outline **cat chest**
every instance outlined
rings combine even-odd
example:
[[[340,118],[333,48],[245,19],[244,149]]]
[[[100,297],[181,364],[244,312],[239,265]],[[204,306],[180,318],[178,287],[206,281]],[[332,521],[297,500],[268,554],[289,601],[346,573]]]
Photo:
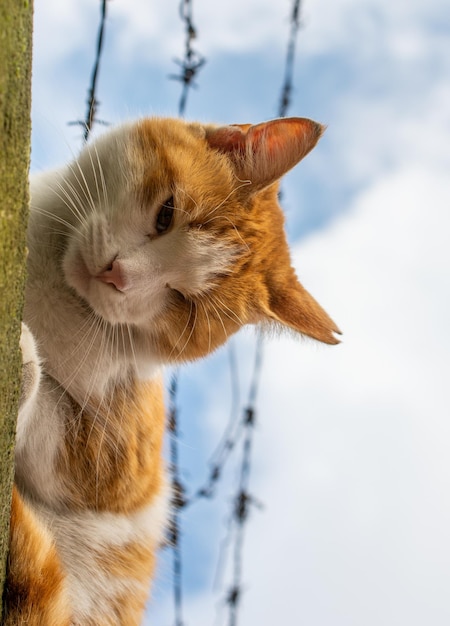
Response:
[[[154,569],[156,552],[163,539],[168,516],[170,495],[166,484],[149,505],[130,515],[105,513],[82,512],[53,517],[50,521],[63,567],[66,572],[68,590],[75,617],[75,624],[138,624],[148,593],[150,580]]]

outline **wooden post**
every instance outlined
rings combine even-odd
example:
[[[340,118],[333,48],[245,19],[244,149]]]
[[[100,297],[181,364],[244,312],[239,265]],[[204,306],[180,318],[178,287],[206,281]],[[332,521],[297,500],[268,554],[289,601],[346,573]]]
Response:
[[[3,589],[8,548],[10,506],[14,467],[14,453],[15,431],[21,372],[21,360],[19,348],[20,324],[22,314],[26,250],[25,243],[28,208],[28,183],[30,140],[32,15],[33,11],[32,0],[0,0],[0,594]]]

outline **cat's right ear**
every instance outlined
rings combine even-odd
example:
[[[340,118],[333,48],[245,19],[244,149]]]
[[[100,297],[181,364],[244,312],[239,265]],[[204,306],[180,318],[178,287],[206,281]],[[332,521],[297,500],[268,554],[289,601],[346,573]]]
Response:
[[[324,131],[324,127],[316,122],[305,118],[283,118],[255,125],[236,125],[214,128],[210,127],[206,128],[206,139],[210,147],[219,151],[229,157],[239,179],[251,181],[251,189],[257,191],[277,181],[311,151],[317,143]]]

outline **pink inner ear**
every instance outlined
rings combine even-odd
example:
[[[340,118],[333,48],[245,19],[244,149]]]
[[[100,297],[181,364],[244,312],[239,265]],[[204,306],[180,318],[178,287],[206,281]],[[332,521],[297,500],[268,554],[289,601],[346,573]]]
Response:
[[[207,131],[206,138],[210,147],[225,153],[229,153],[232,152],[240,154],[245,152],[246,137],[240,126],[236,125],[237,126],[229,126]],[[249,128],[252,125],[248,125]]]
[[[323,132],[324,127],[314,121],[304,118],[283,118],[255,125],[248,124],[206,129],[206,138],[211,148],[216,149],[229,156],[240,179],[249,179],[252,183],[252,189],[260,189],[275,182],[294,166],[313,149]]]
[[[252,126],[248,129],[247,138],[247,142],[251,143],[254,151],[263,150],[267,155],[276,157],[283,153],[290,152],[292,156],[297,162],[305,156],[308,152],[314,148],[324,131],[324,127],[315,121],[304,118],[283,118]]]

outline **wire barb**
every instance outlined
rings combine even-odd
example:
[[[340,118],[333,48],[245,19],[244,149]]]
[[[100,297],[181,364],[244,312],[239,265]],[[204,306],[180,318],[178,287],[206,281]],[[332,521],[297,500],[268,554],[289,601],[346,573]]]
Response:
[[[179,105],[179,116],[184,117],[189,89],[196,86],[194,80],[198,72],[206,62],[206,58],[196,52],[192,46],[192,42],[197,38],[197,32],[193,23],[192,8],[192,0],[181,0],[180,7],[180,18],[184,21],[186,37],[185,44],[185,52],[183,60],[175,59],[175,63],[179,65],[181,69],[181,73],[177,75],[170,75],[170,78],[180,81],[183,85]]]
[[[291,103],[291,99],[293,87],[293,74],[294,68],[297,36],[301,25],[300,18],[300,0],[294,0],[291,15],[291,26],[287,49],[285,68],[284,80],[282,88],[278,116],[284,118]]]
[[[263,335],[259,333],[256,341],[253,371],[249,389],[248,402],[241,419],[237,419],[239,404],[239,386],[237,361],[232,346],[229,351],[232,382],[232,405],[230,419],[221,440],[210,464],[209,474],[204,484],[189,498],[180,479],[178,451],[178,416],[176,406],[176,399],[178,380],[177,373],[172,379],[170,394],[169,429],[171,433],[171,455],[173,502],[173,514],[170,532],[170,538],[174,553],[174,586],[175,626],[183,626],[182,613],[182,569],[179,520],[179,512],[181,508],[194,504],[200,499],[211,499],[215,497],[217,484],[223,477],[225,466],[242,441],[238,486],[233,500],[229,529],[230,537],[234,539],[232,548],[233,554],[231,583],[225,595],[224,605],[228,608],[228,626],[237,626],[239,609],[243,594],[243,551],[246,525],[249,520],[251,507],[263,508],[261,504],[251,493],[249,487],[251,471],[253,440],[256,422],[256,404],[263,362]],[[192,49],[192,43],[196,36],[196,30],[193,24],[191,0],[182,0],[180,6],[180,14],[186,25],[186,42],[184,59],[175,61],[181,68],[181,74],[170,77],[184,83],[179,104],[179,115],[184,116],[189,89],[195,85],[194,80],[198,71],[205,64],[205,59]],[[288,41],[284,78],[280,99],[279,116],[285,117],[291,102],[296,42],[300,24],[300,0],[293,0],[290,34]]]
[[[263,340],[260,332],[257,338],[252,378],[249,391],[249,402],[244,412],[242,423],[244,431],[244,437],[237,493],[234,499],[231,523],[235,528],[233,558],[233,576],[232,583],[227,593],[226,600],[229,610],[229,626],[237,626],[238,610],[242,596],[243,547],[245,526],[248,521],[250,509],[250,505],[259,504],[249,491],[249,485],[251,469],[251,456],[256,420],[256,404],[258,388],[261,375],[263,356]]]
[[[107,0],[101,0],[101,14],[100,23],[97,36],[96,55],[92,72],[90,86],[88,90],[88,98],[87,102],[88,106],[85,121],[69,122],[69,125],[81,125],[84,129],[83,137],[85,144],[88,140],[94,123],[107,125],[107,122],[97,119],[97,112],[99,104],[96,95],[97,83],[103,47],[104,34],[107,12]]]

